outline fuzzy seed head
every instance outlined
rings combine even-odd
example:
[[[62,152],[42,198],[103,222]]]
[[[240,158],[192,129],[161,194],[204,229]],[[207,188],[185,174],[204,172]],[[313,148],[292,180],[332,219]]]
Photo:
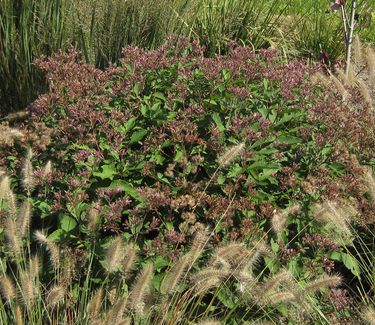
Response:
[[[129,303],[130,301],[129,307],[135,311],[138,314],[142,315],[144,311],[145,305],[145,297],[149,294],[150,290],[151,278],[152,280],[154,270],[152,264],[147,264],[143,269],[141,273],[135,283],[129,296]]]
[[[16,221],[12,218],[9,218],[6,220],[4,232],[8,248],[15,256],[19,256],[21,253],[21,248],[22,244],[20,236],[17,229]]]
[[[123,265],[122,270],[122,272],[126,278],[130,273],[131,273],[134,267],[135,263],[137,259],[137,253],[135,247],[136,246],[132,243],[126,245],[124,250],[125,254],[122,264]]]
[[[52,164],[50,160],[49,159],[43,169],[42,174],[43,177],[46,177],[52,173]]]
[[[112,242],[109,246],[106,255],[106,270],[108,273],[112,273],[118,270],[124,257],[124,250],[122,238],[118,235]]]
[[[98,288],[88,304],[87,309],[90,319],[93,320],[97,318],[98,314],[99,314],[103,299],[103,289],[101,286],[99,289]]]
[[[197,259],[198,261],[198,259],[203,251],[204,248],[207,244],[209,240],[209,236],[208,231],[198,231],[195,236],[191,246],[190,253],[192,259],[192,263],[193,265]]]
[[[21,208],[17,217],[17,225],[19,233],[21,238],[23,238],[29,233],[31,218],[32,209],[31,204],[29,200],[24,200],[22,204]]]
[[[58,247],[53,241],[48,239],[46,234],[43,231],[37,230],[34,234],[35,239],[42,245],[45,245],[50,255],[50,259],[53,266],[55,270],[58,270],[60,266],[60,252]]]
[[[122,297],[117,300],[117,302],[109,309],[105,318],[107,324],[116,324],[120,323],[121,320],[122,322],[122,317],[127,303],[127,299],[123,297]]]
[[[99,208],[98,204],[94,204],[90,209],[87,216],[87,225],[88,229],[91,234],[95,234],[97,230],[98,226],[99,216]]]
[[[57,285],[51,288],[48,293],[46,299],[47,306],[50,308],[54,308],[56,306],[61,302],[62,302],[65,297],[66,293],[65,287]]]
[[[305,288],[305,292],[315,292],[328,287],[335,287],[339,286],[342,282],[342,278],[339,276],[331,276],[327,275],[315,280],[308,284]]]
[[[36,284],[31,277],[29,273],[24,273],[21,277],[21,293],[23,301],[25,306],[30,309],[34,304],[36,296],[37,296],[37,291]]]
[[[372,102],[372,99],[368,88],[366,84],[363,80],[359,79],[358,78],[357,83],[358,87],[360,91],[362,98],[366,101],[364,102],[368,103],[370,106]]]
[[[34,184],[33,169],[31,160],[33,155],[32,149],[30,148],[29,147],[22,169],[22,183],[24,190],[28,193],[26,194],[30,195]]]
[[[242,153],[245,148],[245,144],[244,143],[240,143],[240,144],[233,146],[226,151],[223,155],[218,158],[218,162],[220,167],[224,167],[227,166]]]
[[[364,310],[363,315],[364,320],[365,320],[371,325],[375,325],[375,309],[371,307],[368,307],[368,308]]]
[[[15,325],[23,325],[24,323],[23,318],[23,314],[21,309],[20,306],[17,305],[16,307],[15,314]]]
[[[17,212],[17,208],[16,199],[14,194],[10,187],[10,183],[9,178],[8,176],[4,176],[1,181],[0,186],[0,201],[5,200],[9,212],[12,217],[15,217]]]
[[[185,274],[191,263],[191,255],[187,254],[181,257],[174,266],[170,269],[162,283],[162,292],[169,294],[173,293],[178,287],[178,285],[180,281]]]
[[[7,275],[0,279],[0,290],[3,297],[7,302],[11,302],[16,296],[16,291],[13,282],[9,276]]]

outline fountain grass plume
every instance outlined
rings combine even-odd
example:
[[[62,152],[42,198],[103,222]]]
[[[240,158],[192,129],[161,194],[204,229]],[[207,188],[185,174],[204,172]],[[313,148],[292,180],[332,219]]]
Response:
[[[22,325],[24,324],[23,315],[22,311],[20,306],[17,305],[15,309],[15,325]]]
[[[21,294],[23,302],[26,307],[31,310],[34,304],[36,297],[38,293],[38,287],[36,286],[36,282],[31,276],[29,272],[24,272],[21,276],[21,282],[20,280],[21,288]]]
[[[5,223],[4,232],[7,245],[9,252],[13,254],[17,257],[18,256],[20,256],[22,243],[17,227],[16,221],[12,218],[8,218]]]
[[[281,211],[279,211],[275,210],[271,221],[273,231],[274,231],[276,235],[277,235],[279,239],[281,235],[281,233],[285,228],[288,216],[291,214],[297,213],[300,209],[300,205],[299,204],[295,204]]]
[[[145,300],[150,291],[150,286],[154,271],[153,265],[149,264],[146,264],[141,272],[137,278],[129,296],[129,307],[136,312],[136,314],[142,315],[144,312],[145,304]]]
[[[186,255],[181,256],[177,262],[174,265],[167,273],[164,279],[161,286],[161,290],[162,292],[167,294],[171,294],[175,292],[179,285],[181,280],[186,273],[188,269],[191,264],[191,255],[189,254],[184,254]]]
[[[15,217],[17,212],[17,205],[15,196],[13,192],[10,187],[10,183],[9,178],[8,176],[4,176],[1,181],[0,186],[0,201],[5,200],[9,212],[11,216]]]
[[[5,301],[9,302],[13,301],[16,297],[16,290],[13,282],[11,278],[7,275],[3,276],[5,277],[0,278],[0,288],[1,294]]]
[[[105,258],[105,266],[106,270],[108,273],[112,273],[118,270],[124,258],[124,249],[122,237],[118,236],[117,237],[113,239],[111,243],[108,247]]]
[[[100,208],[99,203],[96,203],[90,208],[87,214],[87,227],[89,231],[91,234],[95,234],[97,232],[99,219],[99,210]]]
[[[47,307],[52,308],[56,307],[59,303],[63,301],[66,295],[66,290],[63,286],[59,285],[55,285],[49,290],[47,295],[46,297],[46,301]]]
[[[52,173],[52,163],[49,159],[46,164],[43,168],[42,173],[43,177],[46,177]]]
[[[98,288],[92,296],[87,306],[87,310],[90,320],[92,321],[96,319],[97,319],[98,315],[99,315],[103,300],[104,296],[104,292],[103,287]]]
[[[34,232],[34,236],[37,242],[38,242],[42,245],[45,245],[50,255],[50,260],[55,270],[58,270],[60,267],[60,252],[58,247],[52,240],[48,239],[46,234],[43,231],[37,230]]]
[[[368,307],[363,311],[362,315],[364,315],[361,317],[371,325],[375,325],[375,309],[372,307]]]
[[[130,243],[125,246],[124,251],[124,257],[122,263],[122,272],[125,278],[129,276],[133,270],[137,259],[137,251],[136,251],[134,243]]]
[[[241,144],[235,145],[233,146],[228,149],[218,158],[218,162],[220,167],[223,167],[227,166],[242,153],[245,148],[245,144],[243,143],[239,143]]]
[[[28,268],[31,279],[35,280],[38,279],[39,275],[41,271],[41,263],[40,259],[38,255],[33,255],[29,260],[29,264]]]
[[[342,282],[342,277],[337,275],[325,275],[320,278],[313,281],[307,284],[304,289],[305,292],[315,292],[328,287],[335,287],[339,286]]]
[[[33,155],[33,152],[31,148],[28,148],[27,152],[22,168],[22,185],[29,197],[30,195],[34,185],[33,167],[32,164],[31,160]]]
[[[108,324],[118,324],[123,320],[123,316],[126,306],[127,302],[127,298],[125,297],[120,297],[113,305],[108,311],[105,316],[105,323]]]
[[[25,199],[22,204],[18,214],[17,217],[17,225],[19,233],[21,238],[23,238],[29,234],[31,220],[32,210],[31,202],[27,199]]]

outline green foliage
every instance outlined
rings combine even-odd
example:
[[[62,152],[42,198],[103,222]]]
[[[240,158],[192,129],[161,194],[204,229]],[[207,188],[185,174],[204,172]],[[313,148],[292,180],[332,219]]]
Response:
[[[205,59],[202,47],[184,40],[177,44],[173,42],[153,52],[134,47],[125,47],[120,65],[102,71],[80,61],[74,49],[37,62],[50,81],[50,91],[30,105],[30,120],[19,129],[31,138],[2,144],[4,155],[0,165],[11,177],[2,177],[2,215],[5,234],[13,229],[7,222],[25,197],[19,172],[29,165],[23,163],[25,141],[39,154],[32,159],[35,168],[33,189],[28,199],[34,207],[31,229],[45,231],[34,236],[48,249],[43,254],[56,258],[55,245],[70,258],[77,257],[78,273],[62,302],[66,306],[52,315],[64,323],[68,317],[66,310],[75,310],[85,321],[87,304],[97,287],[104,287],[103,318],[116,300],[110,294],[112,287],[119,288],[116,298],[129,298],[126,313],[136,324],[160,322],[159,316],[173,323],[180,314],[187,323],[217,316],[229,324],[258,320],[278,321],[284,317],[292,323],[328,323],[333,318],[359,317],[350,307],[352,299],[364,294],[369,272],[353,234],[359,224],[371,223],[372,199],[370,178],[361,163],[371,162],[375,135],[373,115],[359,99],[355,88],[345,101],[311,77],[318,69],[297,61],[286,62],[273,50],[252,51],[250,47],[234,47],[225,55]],[[11,246],[18,247],[6,235],[3,239],[3,275],[11,267],[16,282],[37,242],[31,236],[21,245],[25,251],[25,260],[12,254]],[[42,283],[59,284],[68,261],[52,259],[52,265],[46,264]],[[124,252],[138,254],[138,278],[121,269],[126,263]],[[136,279],[151,279],[152,289],[148,288],[140,302],[128,290],[144,291]],[[342,277],[340,311],[331,300],[339,292],[328,289],[338,285]],[[218,251],[223,243],[238,246],[222,258]],[[49,318],[41,297],[38,301],[39,319]],[[148,313],[139,312],[150,294],[153,307]],[[42,124],[51,138],[41,140],[36,136]],[[359,284],[348,298],[345,289],[352,281]],[[182,276],[176,287],[171,280],[178,270]],[[211,238],[196,239],[207,227]],[[8,126],[3,125],[2,139],[12,133]],[[190,267],[176,268],[186,260]],[[52,161],[53,168],[47,174],[48,161]],[[14,317],[2,306],[5,317]],[[202,282],[211,273],[210,281]],[[165,296],[169,289],[173,294]]]

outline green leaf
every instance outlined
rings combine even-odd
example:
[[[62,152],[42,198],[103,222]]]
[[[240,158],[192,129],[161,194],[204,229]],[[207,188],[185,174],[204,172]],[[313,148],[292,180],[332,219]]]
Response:
[[[124,127],[124,131],[126,132],[129,132],[134,127],[136,123],[136,118],[134,117],[130,119],[125,123]]]
[[[213,119],[216,125],[220,131],[220,132],[224,132],[226,129],[222,122],[222,121],[219,114],[217,113],[213,113],[212,115],[212,119]]]
[[[342,253],[342,261],[347,268],[352,272],[352,274],[360,278],[360,268],[357,260],[353,255],[345,253]]]
[[[142,130],[135,131],[132,135],[129,142],[131,144],[137,143],[137,142],[141,141],[148,132],[146,129],[140,129]]]
[[[70,232],[74,230],[77,226],[77,224],[76,220],[68,215],[64,215],[59,215],[59,220],[60,228],[66,232]]]
[[[136,190],[131,184],[126,182],[123,180],[115,180],[110,184],[110,188],[114,188],[118,186],[120,186],[123,191],[128,195],[133,198],[138,200],[139,201],[143,201],[143,200],[140,196]]]
[[[277,138],[277,139],[279,143],[288,144],[292,144],[301,143],[302,141],[302,139],[298,137],[288,135],[284,135]]]
[[[93,172],[93,175],[98,177],[102,179],[108,179],[112,180],[113,178],[117,173],[116,167],[112,165],[103,165],[102,167],[102,171],[100,172]]]
[[[51,233],[48,237],[48,239],[54,241],[58,241],[64,238],[65,238],[65,231],[62,229],[57,229],[57,230]]]
[[[51,212],[51,207],[48,203],[44,202],[40,201],[42,202],[35,203],[35,204],[40,211],[40,218],[43,219],[49,216]]]

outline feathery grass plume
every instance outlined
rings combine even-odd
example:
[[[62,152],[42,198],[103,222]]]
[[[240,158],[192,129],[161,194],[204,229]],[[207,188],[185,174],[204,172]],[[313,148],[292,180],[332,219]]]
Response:
[[[345,86],[349,86],[350,84],[349,78],[348,77],[342,69],[337,69],[336,73],[337,73],[338,78],[343,85]]]
[[[285,229],[285,225],[287,221],[288,216],[291,214],[297,213],[300,209],[300,205],[299,204],[295,204],[281,211],[274,211],[274,214],[271,221],[272,227],[272,228],[277,235],[279,238],[281,234],[281,232]]]
[[[108,273],[112,273],[118,270],[124,258],[124,250],[122,238],[118,235],[117,237],[113,239],[107,250],[107,251],[105,259],[105,266],[106,270]]]
[[[198,260],[204,248],[208,242],[209,240],[209,234],[207,230],[203,230],[205,231],[198,231],[195,236],[192,243],[190,250],[190,254],[192,259],[192,264],[194,264],[196,260]]]
[[[322,86],[327,87],[331,86],[330,85],[330,81],[327,75],[324,74],[320,72],[316,72],[318,73],[313,74],[311,78],[312,78],[312,82],[319,82]]]
[[[315,204],[313,208],[314,212],[314,217],[319,221],[325,222],[325,223],[334,225],[337,228],[345,235],[349,238],[352,238],[352,233],[348,226],[350,222],[352,216],[347,212],[347,208],[345,209],[341,209],[337,207],[337,202],[326,201],[322,204]]]
[[[349,65],[348,75],[347,77],[350,85],[354,85],[357,79],[356,73],[355,72],[353,68],[353,65]]]
[[[131,319],[128,317],[124,318],[126,319],[121,320],[116,324],[118,325],[131,325]]]
[[[65,288],[64,287],[59,285],[54,285],[49,291],[47,295],[46,300],[47,307],[52,308],[53,308],[61,302],[65,298],[66,292]]]
[[[39,276],[41,269],[41,264],[40,259],[38,255],[34,255],[34,256],[30,258],[29,263],[29,272],[31,279],[36,280]]]
[[[98,226],[99,216],[99,205],[100,204],[96,203],[90,209],[87,216],[87,225],[88,229],[91,234],[95,234],[97,230]]]
[[[20,280],[21,286],[21,295],[25,306],[30,309],[34,304],[36,296],[38,291],[36,286],[36,282],[34,281],[33,280],[28,272],[26,272],[21,275],[21,282]]]
[[[242,153],[245,147],[245,145],[244,143],[240,143],[240,144],[230,147],[223,155],[218,158],[218,162],[220,167],[224,167],[228,165]]]
[[[130,275],[134,267],[135,263],[137,259],[137,253],[135,247],[136,246],[132,243],[126,245],[124,250],[125,254],[124,258],[122,262],[122,273],[124,274],[125,278]]]
[[[366,60],[369,76],[373,84],[375,84],[375,52],[372,47],[368,46],[366,49],[365,54],[366,52]]]
[[[31,160],[33,155],[32,149],[28,148],[24,163],[22,169],[22,184],[24,189],[27,193],[29,196],[32,190],[34,181],[33,172],[33,168]]]
[[[178,287],[178,285],[183,276],[185,275],[188,268],[191,264],[191,256],[188,254],[186,254],[179,258],[179,259],[174,265],[167,273],[161,284],[161,292],[169,294],[174,293]]]
[[[370,105],[372,104],[372,101],[370,93],[368,88],[366,84],[363,80],[359,79],[358,78],[357,83],[358,87],[360,91],[360,93],[362,97],[365,101],[367,103]]]
[[[123,297],[120,297],[114,305],[110,308],[106,314],[105,319],[105,323],[110,324],[118,324],[122,319],[125,309],[127,302],[127,298]]]
[[[325,275],[320,278],[313,281],[308,284],[304,289],[305,292],[315,292],[327,287],[335,287],[339,286],[342,282],[342,278],[341,277],[336,275],[334,276]]]
[[[25,199],[23,202],[18,214],[17,219],[17,225],[19,233],[21,238],[23,238],[29,233],[31,218],[31,214],[32,210],[31,208],[31,204],[29,200]]]
[[[353,59],[354,57],[354,62],[358,68],[360,66],[362,62],[362,44],[360,39],[358,35],[355,35],[353,45],[353,50],[354,54]]]
[[[16,290],[14,286],[13,282],[9,276],[7,275],[1,278],[0,279],[0,286],[1,294],[6,301],[9,302],[13,300],[16,296]]]
[[[371,325],[375,325],[375,309],[372,307],[368,307],[363,311],[362,315],[364,315],[361,317]]]
[[[10,187],[9,177],[8,176],[4,176],[1,181],[0,186],[0,201],[5,200],[6,203],[10,213],[12,216],[16,216],[17,210],[16,199],[14,194]]]
[[[330,77],[330,78],[332,82],[333,82],[337,90],[338,90],[342,97],[342,99],[344,102],[347,98],[348,94],[345,88],[338,78],[336,78],[332,73]]]
[[[213,319],[209,319],[202,321],[197,324],[199,325],[221,325],[221,322],[217,320]]]
[[[267,304],[271,304],[274,305],[280,303],[285,303],[293,301],[297,298],[295,296],[292,292],[288,291],[282,291],[284,292],[280,292],[272,294],[269,296],[267,296],[263,303]]]
[[[374,176],[373,176],[370,168],[366,168],[365,170],[364,181],[366,183],[368,190],[370,193],[373,200],[375,200],[375,181]]]
[[[282,270],[270,278],[265,282],[264,283],[259,285],[256,290],[257,292],[257,298],[261,301],[267,301],[268,297],[272,294],[273,294],[275,289],[281,284],[285,284],[290,287],[294,287],[294,281],[293,277],[288,270]]]
[[[199,295],[207,293],[211,288],[216,287],[222,283],[222,281],[230,275],[231,271],[230,269],[220,269],[220,270],[209,267],[198,272],[189,279],[194,283],[194,287],[195,295]]]
[[[12,218],[8,218],[5,223],[4,233],[5,235],[7,245],[10,251],[16,255],[14,256],[19,256],[21,253],[21,248],[22,244],[20,236],[17,229],[16,221]]]
[[[141,273],[138,277],[130,293],[129,298],[129,307],[134,310],[138,314],[142,314],[144,310],[145,306],[145,297],[149,294],[150,290],[151,278],[152,280],[154,269],[151,264],[146,264]]]
[[[210,260],[209,265],[215,268],[223,267],[225,268],[229,268],[231,263],[232,264],[236,261],[237,261],[236,257],[243,254],[246,249],[245,245],[242,243],[231,242],[233,243],[228,243],[220,247],[216,248],[214,253]]]
[[[210,290],[218,286],[222,283],[222,279],[221,279],[218,277],[211,277],[213,278],[208,278],[205,280],[201,281],[194,286],[194,294],[195,296],[204,295]]]
[[[52,173],[52,164],[50,160],[48,160],[42,171],[42,176],[45,177]]]
[[[95,293],[92,297],[87,306],[87,311],[89,315],[90,320],[93,320],[97,318],[99,314],[100,310],[103,300],[104,293],[102,287],[98,288]]]
[[[16,307],[15,314],[15,325],[23,325],[24,323],[23,318],[23,314],[21,309],[20,306],[17,305]]]
[[[34,236],[37,241],[42,245],[45,245],[50,255],[50,259],[55,270],[58,270],[60,266],[60,252],[58,247],[53,241],[48,239],[46,234],[42,231],[38,230],[34,232]]]
[[[240,264],[243,266],[242,270],[252,270],[256,264],[260,261],[260,258],[264,255],[268,255],[270,254],[270,250],[266,243],[263,241],[259,241],[253,248],[249,250],[247,250],[247,254],[244,258],[244,262]]]

